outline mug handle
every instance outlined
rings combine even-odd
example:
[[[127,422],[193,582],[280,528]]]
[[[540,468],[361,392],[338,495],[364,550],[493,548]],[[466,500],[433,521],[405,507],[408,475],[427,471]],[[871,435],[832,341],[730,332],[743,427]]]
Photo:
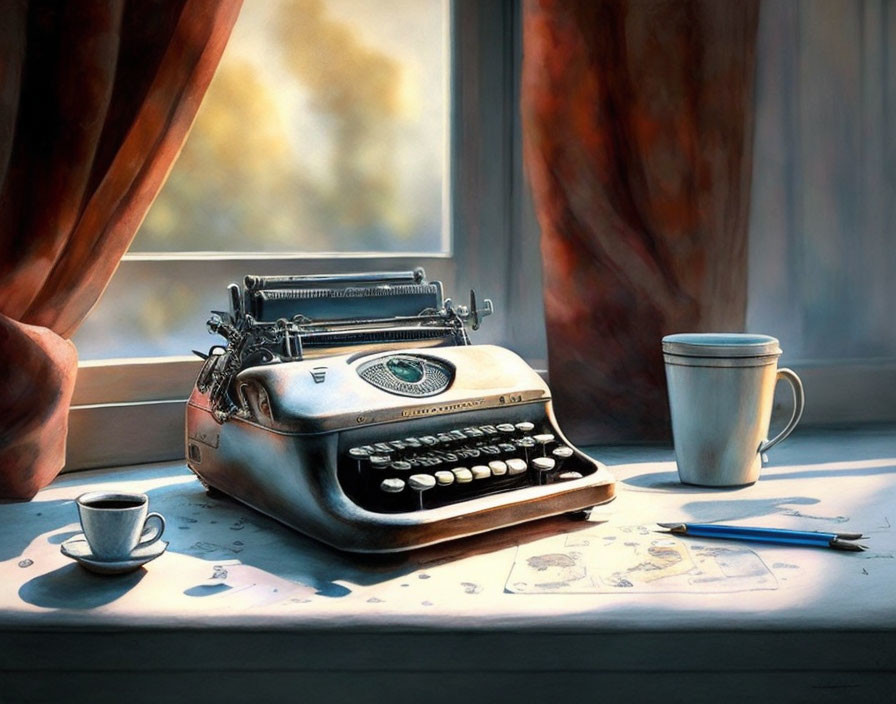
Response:
[[[777,371],[776,381],[783,379],[789,383],[792,391],[794,407],[791,418],[783,430],[771,440],[768,440],[760,444],[758,451],[761,455],[769,449],[790,435],[800,420],[804,406],[804,393],[802,384],[800,379],[796,373],[790,369],[786,368],[782,368]]]
[[[143,530],[140,537],[142,537],[149,533],[149,537],[140,541],[136,547],[138,548],[147,546],[159,540],[164,532],[165,526],[165,520],[161,514],[153,512],[149,514],[145,520]],[[149,525],[152,521],[154,525]]]

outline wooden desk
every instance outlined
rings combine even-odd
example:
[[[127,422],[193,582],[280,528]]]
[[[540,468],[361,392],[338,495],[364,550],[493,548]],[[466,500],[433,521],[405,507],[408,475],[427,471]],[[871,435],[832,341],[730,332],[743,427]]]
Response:
[[[595,511],[590,523],[554,519],[396,557],[372,558],[337,553],[231,501],[209,498],[182,464],[168,464],[64,475],[30,502],[0,506],[0,702],[166,700],[171,701],[526,701],[571,696],[652,701],[893,701],[896,696],[896,501],[896,432],[882,429],[796,434],[776,450],[758,485],[738,490],[711,490],[679,485],[671,452],[664,448],[594,448],[620,481],[617,500]],[[92,575],[59,553],[59,544],[79,530],[73,498],[94,488],[142,491],[167,519],[168,552],[134,573],[111,578]],[[676,538],[653,532],[655,521],[682,520],[866,533],[868,552],[854,553]]]

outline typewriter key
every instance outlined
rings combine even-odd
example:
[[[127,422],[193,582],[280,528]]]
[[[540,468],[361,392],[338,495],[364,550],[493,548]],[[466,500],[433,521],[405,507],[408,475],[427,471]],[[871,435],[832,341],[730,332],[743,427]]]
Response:
[[[384,469],[389,466],[390,461],[389,457],[385,456],[378,455],[374,455],[370,457],[370,462],[373,467],[377,469]]]
[[[357,460],[357,469],[359,476],[363,471],[363,467],[362,462],[369,457],[369,453],[363,448],[356,447],[349,449],[348,453],[351,458]]]
[[[515,427],[519,432],[524,433],[530,433],[535,427],[533,423],[526,421],[516,423]]]
[[[450,444],[455,441],[450,434],[442,432],[444,433],[437,433],[436,437],[439,443],[446,444]]]
[[[552,455],[555,459],[557,463],[557,470],[560,470],[567,459],[573,455],[573,450],[567,446],[558,446],[552,450]]]
[[[474,479],[478,480],[481,479],[489,478],[492,473],[489,467],[482,465],[477,465],[470,468]]]
[[[473,479],[473,476],[471,472],[468,468],[462,467],[456,467],[452,471],[458,484],[470,483]]]
[[[405,483],[403,480],[396,478],[386,478],[380,484],[380,489],[387,493],[400,493],[405,488]]]
[[[488,466],[493,476],[502,476],[508,473],[508,466],[505,462],[498,460],[494,460],[489,462]]]
[[[409,477],[408,482],[408,486],[415,491],[424,491],[433,488],[436,484],[436,478],[428,474],[414,474]]]
[[[528,467],[527,463],[521,459],[517,458],[514,458],[507,460],[506,465],[510,475],[516,475],[525,473]]]
[[[426,474],[415,474],[408,478],[408,486],[418,494],[418,507],[421,511],[423,508],[423,492],[432,488],[436,485],[436,479],[432,475]]]
[[[533,436],[534,441],[538,444],[542,446],[543,452],[546,457],[546,451],[547,445],[555,440],[555,435],[548,433],[544,434],[540,434]]]
[[[481,431],[486,435],[494,435],[498,433],[496,427],[492,425],[484,425],[479,427],[480,431]]]
[[[408,447],[416,449],[421,447],[422,444],[419,438],[410,437],[404,439],[404,443]]]
[[[516,446],[512,443],[501,443],[497,446],[502,452],[507,453],[512,453],[516,451]]]
[[[389,444],[381,442],[382,443],[375,443],[374,447],[377,452],[383,455],[387,455],[391,453],[393,449]]]
[[[442,470],[435,472],[435,478],[439,486],[447,486],[453,484],[455,479],[455,475],[451,472],[446,470]]]
[[[406,461],[402,461],[393,461],[391,464],[391,468],[396,471],[407,471],[411,469],[411,464]]]
[[[567,471],[569,472],[564,472],[558,475],[557,479],[563,481],[578,479],[581,479],[583,475],[576,471]]]
[[[472,439],[478,439],[484,436],[483,432],[477,428],[473,427],[468,427],[463,430],[467,438]]]
[[[516,429],[514,425],[507,423],[502,423],[495,426],[497,431],[502,434],[510,434],[514,433]]]
[[[419,438],[420,442],[425,445],[431,447],[437,445],[440,441],[434,436],[428,435],[430,436],[423,436]]]
[[[486,455],[490,455],[493,456],[501,454],[500,448],[492,445],[487,445],[489,446],[484,446],[480,448],[481,452]]]
[[[529,455],[529,450],[535,446],[535,442],[532,437],[527,436],[514,440],[514,444],[518,447],[524,449],[524,458],[528,463]]]
[[[452,430],[449,434],[454,440],[458,441],[462,441],[466,440],[466,436],[464,432],[460,430]]]
[[[399,440],[394,440],[396,441],[391,441],[387,444],[396,450],[401,451],[406,449],[407,445],[403,441]]]
[[[532,462],[533,466],[538,472],[538,481],[539,485],[544,484],[548,473],[554,469],[556,464],[555,460],[553,458],[541,457],[535,457]]]

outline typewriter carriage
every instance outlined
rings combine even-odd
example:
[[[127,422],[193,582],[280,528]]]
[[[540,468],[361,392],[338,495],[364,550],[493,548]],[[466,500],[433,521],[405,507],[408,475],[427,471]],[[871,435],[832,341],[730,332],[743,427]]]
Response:
[[[487,298],[479,308],[474,292],[470,291],[470,306],[454,305],[451,299],[443,299],[441,282],[426,282],[424,269],[418,268],[412,271],[362,274],[289,276],[246,276],[243,291],[237,283],[228,285],[229,312],[214,311],[207,324],[209,332],[226,338],[227,346],[213,345],[207,354],[195,352],[205,360],[197,381],[197,388],[210,397],[216,417],[221,423],[235,415],[247,416],[247,409],[234,392],[233,383],[238,373],[246,368],[334,355],[348,347],[360,352],[366,349],[460,345],[470,345],[466,324],[477,330],[482,318],[493,313],[493,303]]]

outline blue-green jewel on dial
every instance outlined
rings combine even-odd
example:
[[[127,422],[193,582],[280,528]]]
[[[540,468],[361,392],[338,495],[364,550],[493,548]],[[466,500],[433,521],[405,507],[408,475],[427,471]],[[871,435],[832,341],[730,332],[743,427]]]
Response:
[[[422,364],[416,360],[400,357],[394,357],[387,360],[386,365],[387,369],[398,379],[407,383],[417,383],[423,379],[424,375],[424,369]]]

